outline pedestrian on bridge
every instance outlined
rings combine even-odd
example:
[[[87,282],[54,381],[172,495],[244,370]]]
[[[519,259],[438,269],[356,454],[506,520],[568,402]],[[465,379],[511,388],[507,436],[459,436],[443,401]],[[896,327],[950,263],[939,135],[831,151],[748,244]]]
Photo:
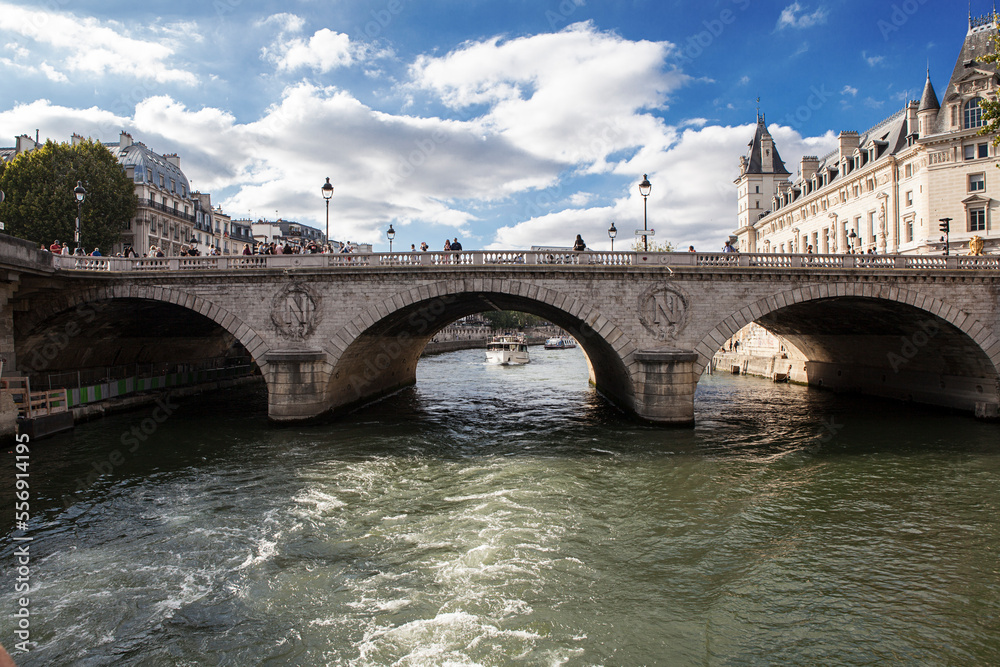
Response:
[[[587,246],[579,233],[576,237],[573,247],[573,251],[585,251]]]

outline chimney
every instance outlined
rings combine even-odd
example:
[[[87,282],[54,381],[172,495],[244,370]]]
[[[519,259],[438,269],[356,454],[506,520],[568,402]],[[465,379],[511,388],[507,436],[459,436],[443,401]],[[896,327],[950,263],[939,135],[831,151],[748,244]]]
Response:
[[[74,146],[80,145],[85,140],[82,136],[74,132],[71,136],[71,145]]]
[[[171,164],[180,169],[180,157],[175,153],[170,154],[166,154],[163,156],[166,161]]]
[[[918,109],[918,103],[916,100],[908,102],[906,109],[906,117],[907,127],[906,131],[907,135],[919,134],[919,127],[917,111]]]
[[[838,137],[839,153],[839,158],[841,162],[851,157],[860,144],[860,138],[858,132],[854,131],[842,131]]]
[[[120,148],[125,148],[130,146],[134,143],[131,135],[123,130],[122,130],[120,134],[119,145]]]
[[[805,180],[810,180],[815,173],[817,172],[819,164],[819,159],[815,156],[803,156],[801,160],[800,167],[801,177]]]

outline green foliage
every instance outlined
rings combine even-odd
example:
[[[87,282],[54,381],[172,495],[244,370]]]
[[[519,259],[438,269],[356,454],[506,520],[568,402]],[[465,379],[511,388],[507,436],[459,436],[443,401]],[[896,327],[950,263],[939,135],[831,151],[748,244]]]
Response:
[[[542,318],[529,314],[521,312],[509,311],[490,311],[481,313],[481,317],[488,321],[493,330],[506,330],[519,329],[523,327],[536,325],[543,321]]]
[[[64,243],[73,243],[77,208],[74,189],[80,180],[86,190],[81,219],[81,244],[87,252],[96,246],[108,253],[136,212],[138,203],[133,184],[114,155],[100,142],[86,140],[74,146],[49,140],[38,149],[18,155],[0,173],[0,188],[5,194],[4,202],[0,204],[0,217],[7,225],[7,232],[13,236],[48,245],[57,239]]]
[[[630,249],[637,252],[673,252],[674,249],[672,243],[668,241],[660,242],[656,242],[650,238],[648,242],[648,251],[645,247],[641,237],[637,237]]]

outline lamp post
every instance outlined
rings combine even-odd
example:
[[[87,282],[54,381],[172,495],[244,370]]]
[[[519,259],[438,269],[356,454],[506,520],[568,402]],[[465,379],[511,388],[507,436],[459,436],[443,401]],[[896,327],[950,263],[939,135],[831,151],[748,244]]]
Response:
[[[617,234],[617,230],[615,226],[614,222],[612,222],[608,230],[608,234],[611,241],[611,251],[614,252],[613,248],[614,240]]]
[[[330,244],[329,229],[329,204],[334,191],[334,187],[330,182],[330,178],[326,177],[326,182],[322,187],[322,195],[326,203],[326,244],[328,248]]]
[[[651,190],[651,185],[646,174],[644,174],[643,180],[639,185],[639,190],[644,200],[644,232],[648,232],[647,219],[647,199]],[[644,251],[648,251],[648,234],[643,234],[644,246]]]
[[[855,250],[855,246],[857,238],[858,238],[856,232],[852,229],[848,236],[850,249],[852,252]]]
[[[82,204],[86,195],[86,191],[82,185],[82,181],[78,181],[76,186],[73,191],[77,200],[78,214],[76,219],[75,236],[76,252],[79,252],[80,248],[81,234],[81,226]]]
[[[387,231],[387,237],[389,241],[390,248],[390,254],[392,251],[392,243],[395,236],[395,231],[393,227],[391,223]]]

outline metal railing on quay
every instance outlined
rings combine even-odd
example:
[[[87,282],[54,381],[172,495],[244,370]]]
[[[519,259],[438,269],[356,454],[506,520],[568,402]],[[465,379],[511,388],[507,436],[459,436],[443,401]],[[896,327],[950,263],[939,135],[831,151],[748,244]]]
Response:
[[[137,363],[107,367],[95,367],[57,373],[37,373],[31,375],[31,380],[38,386],[46,386],[50,389],[66,387],[74,387],[79,388],[90,385],[111,382],[129,377],[144,378],[155,377],[175,373],[215,370],[237,366],[248,366],[253,362],[247,357],[214,357],[191,363]]]
[[[906,269],[929,270],[1000,270],[1000,255],[962,256],[836,254],[714,253],[677,252],[673,253],[577,251],[464,250],[457,252],[432,251],[420,252],[197,256],[192,257],[134,258],[54,255],[53,260],[57,269],[76,271],[105,272],[248,270],[257,269],[394,267],[398,268],[516,266],[565,266],[626,267],[641,266],[797,269]]]

